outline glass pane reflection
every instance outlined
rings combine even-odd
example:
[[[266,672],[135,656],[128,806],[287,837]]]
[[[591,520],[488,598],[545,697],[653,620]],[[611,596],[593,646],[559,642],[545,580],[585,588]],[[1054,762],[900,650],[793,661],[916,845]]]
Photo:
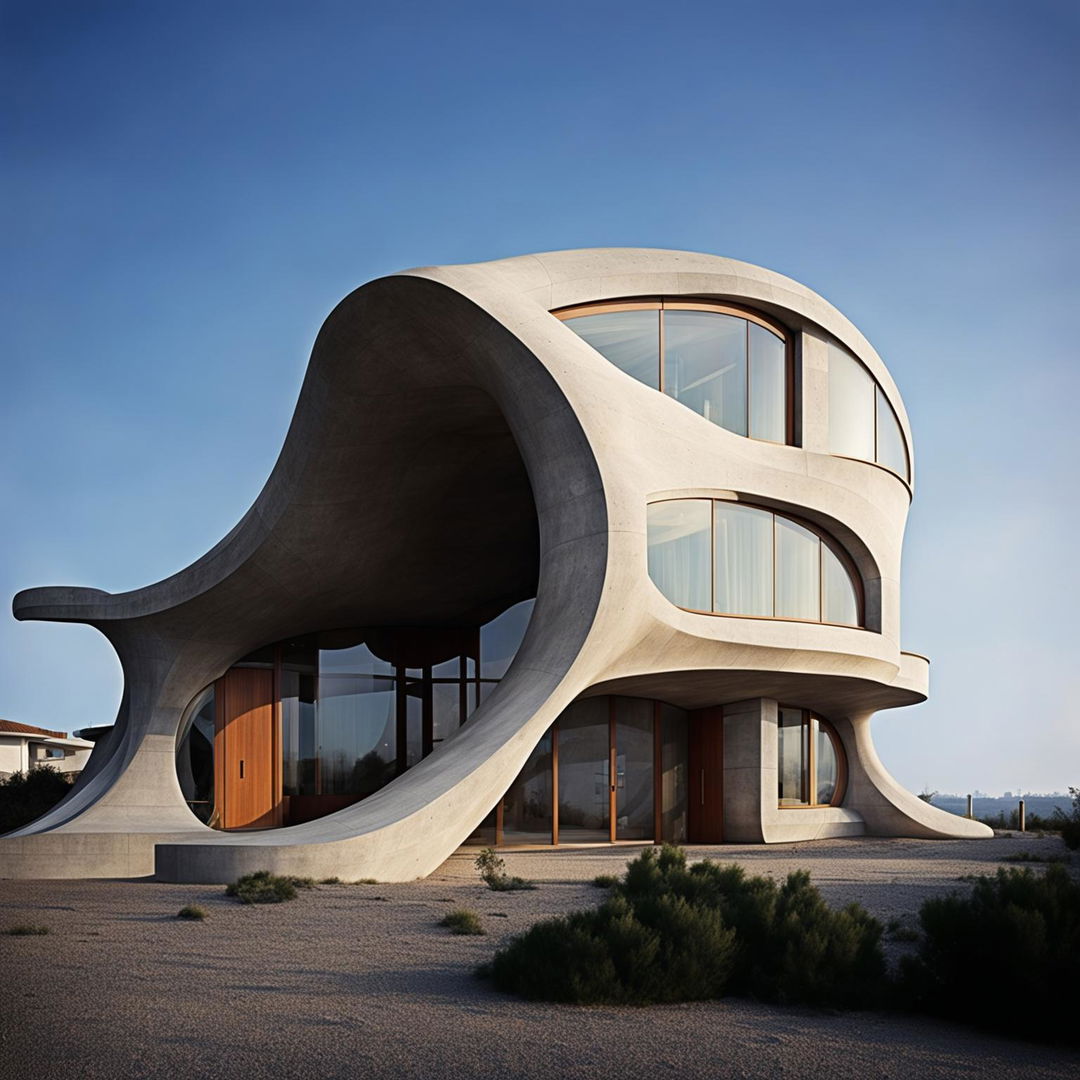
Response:
[[[811,620],[820,620],[820,576],[819,539],[816,534],[794,522],[776,515],[776,556],[775,613],[777,617]]]
[[[711,528],[711,502],[707,500],[675,500],[648,505],[647,512],[648,574],[666,598],[678,606],[700,611],[710,611],[712,607],[710,562]]]
[[[534,749],[522,770],[506,794],[503,805],[503,838],[505,843],[537,843],[550,844],[552,839],[553,800],[552,783],[552,735],[549,730]]]
[[[177,774],[184,799],[197,818],[205,823],[209,823],[214,812],[215,695],[212,686],[202,692],[189,707],[179,730],[176,747],[176,762]]]
[[[830,344],[828,376],[828,414],[829,448],[832,453],[869,461],[874,461],[874,407],[875,383],[868,371],[847,351]]]
[[[609,841],[610,837],[609,826],[609,703],[607,698],[593,698],[575,702],[560,716],[558,765],[559,773],[559,842]]]
[[[803,805],[808,803],[808,780],[809,750],[807,732],[802,710],[781,708],[779,712],[778,737],[778,765],[779,801],[781,805]]]
[[[771,616],[773,612],[773,514],[769,511],[716,500],[714,504],[715,520],[715,594],[713,610],[720,613],[760,616]]]
[[[715,424],[740,435],[747,435],[747,321],[733,316],[710,312],[676,310],[664,312],[664,391]]]
[[[654,794],[654,705],[651,700],[618,697],[614,699],[616,724],[615,737],[616,840],[646,840],[654,838],[655,826],[653,810]]]
[[[819,804],[830,804],[836,793],[839,776],[839,765],[833,741],[824,727],[815,720],[813,723],[816,730],[816,799]]]
[[[614,365],[641,382],[653,388],[658,388],[659,363],[659,309],[603,313],[564,320],[566,325],[573,330]]]
[[[748,323],[750,388],[749,393],[749,434],[755,438],[782,443],[786,442],[786,349],[782,338],[755,323]]]
[[[903,435],[897,418],[881,389],[876,387],[877,449],[876,461],[900,475],[906,480],[909,476],[907,457]]]
[[[858,601],[854,585],[848,572],[838,556],[831,550],[828,544],[821,543],[822,597],[822,619],[826,622],[854,626],[859,625],[858,612]]]

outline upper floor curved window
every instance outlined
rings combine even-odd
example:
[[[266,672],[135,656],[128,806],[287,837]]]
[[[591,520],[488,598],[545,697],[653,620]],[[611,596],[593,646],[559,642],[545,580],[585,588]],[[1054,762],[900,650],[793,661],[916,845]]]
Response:
[[[910,480],[909,458],[903,433],[896,415],[880,386],[866,368],[851,354],[837,345],[829,344],[828,386],[829,450],[834,454],[875,462],[898,474],[906,481]]]
[[[846,554],[834,540],[810,526],[761,507],[707,498],[658,501],[648,506],[648,566],[650,578],[670,601],[685,609],[706,613],[821,622],[852,626],[863,626],[860,581]]]
[[[736,434],[779,443],[792,442],[789,341],[783,329],[757,314],[724,304],[659,300],[604,303],[562,309],[554,314],[617,367],[647,385],[669,395],[712,422]]]

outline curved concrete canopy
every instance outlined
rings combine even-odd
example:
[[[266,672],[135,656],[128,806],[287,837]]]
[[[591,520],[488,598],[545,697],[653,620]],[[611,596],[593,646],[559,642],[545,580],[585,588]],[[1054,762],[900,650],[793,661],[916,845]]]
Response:
[[[430,872],[485,817],[563,707],[585,692],[646,693],[685,703],[779,697],[820,710],[845,729],[848,754],[873,765],[852,770],[860,802],[840,815],[806,811],[804,834],[817,836],[835,818],[839,829],[975,835],[985,828],[927,807],[888,778],[869,745],[869,712],[924,699],[928,664],[899,648],[899,553],[911,488],[893,472],[827,453],[827,346],[836,339],[865,363],[889,398],[911,448],[908,420],[890,373],[863,337],[835,308],[803,286],[768,270],[709,255],[631,249],[557,252],[468,266],[425,268],[368,283],[344,299],[321,328],[280,458],[262,492],[240,523],[202,559],[162,582],[123,595],[75,588],[28,589],[15,598],[16,617],[88,622],[110,638],[124,666],[125,693],[114,733],[98,745],[75,791],[52,813],[0,843],[14,872],[30,877],[65,850],[72,874],[146,873],[156,843],[158,873],[179,880],[228,880],[251,868],[400,880]],[[223,833],[201,827],[183,803],[172,761],[180,713],[195,694],[251,649],[288,636],[346,625],[436,625],[484,620],[535,591],[537,601],[526,638],[505,679],[469,722],[432,755],[362,803],[312,822],[265,833]],[[660,494],[719,493],[798,512],[826,526],[853,554],[867,589],[867,629],[699,615],[679,610],[662,597],[645,572],[645,506]],[[801,446],[779,446],[735,436],[622,373],[549,313],[554,308],[605,298],[662,295],[728,299],[767,311],[796,334],[802,386]]]

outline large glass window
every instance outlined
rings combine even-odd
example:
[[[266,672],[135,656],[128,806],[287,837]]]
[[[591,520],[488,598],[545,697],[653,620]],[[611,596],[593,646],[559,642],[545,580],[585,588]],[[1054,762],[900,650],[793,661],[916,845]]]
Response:
[[[829,348],[828,392],[829,446],[831,453],[878,463],[897,473],[906,480],[911,477],[905,440],[895,413],[881,389],[869,372],[852,354],[832,343]]]
[[[648,574],[664,595],[678,606],[698,612],[827,622],[855,626],[861,625],[861,604],[856,574],[836,542],[809,526],[765,509],[722,500],[686,499],[659,501],[648,506]]]
[[[264,647],[238,661],[237,666],[272,670],[280,708],[281,784],[271,795],[274,819],[289,825],[331,813],[380,789],[453,735],[507,671],[526,631],[534,601],[526,599],[480,627],[347,629],[312,634]],[[210,688],[188,708],[177,741],[177,773],[189,805],[202,820],[211,821],[214,810],[214,687]],[[225,767],[222,775],[232,776],[238,769]],[[263,742],[259,752],[271,753]]]
[[[561,311],[556,315],[613,364],[648,386],[659,389],[713,423],[737,434],[780,443],[788,441],[788,349],[783,332],[759,316],[716,303],[675,301],[617,302]]]
[[[844,759],[838,737],[828,723],[807,710],[781,707],[778,718],[777,768],[779,807],[784,808],[829,805],[837,805],[843,797]]]

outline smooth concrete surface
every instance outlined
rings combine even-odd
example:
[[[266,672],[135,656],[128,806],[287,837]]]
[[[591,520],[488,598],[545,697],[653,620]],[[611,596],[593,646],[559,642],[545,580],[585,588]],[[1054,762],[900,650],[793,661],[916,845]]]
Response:
[[[257,501],[232,531],[200,561],[162,582],[123,595],[69,587],[29,589],[15,598],[16,616],[94,624],[117,649],[127,685],[114,732],[96,747],[81,782],[61,806],[19,833],[24,851],[48,835],[91,832],[120,847],[124,836],[182,832],[182,841],[156,844],[158,876],[186,881],[224,881],[250,869],[401,880],[428,874],[483,820],[562,708],[584,692],[635,692],[714,705],[760,697],[812,708],[831,718],[853,717],[843,740],[850,756],[863,755],[838,822],[805,821],[810,833],[863,821],[867,832],[955,835],[955,819],[904,794],[876,760],[869,734],[868,713],[925,699],[929,664],[900,648],[900,557],[911,487],[880,466],[827,454],[827,341],[838,340],[871,370],[895,409],[910,448],[910,428],[895,384],[874,350],[838,311],[804,286],[769,270],[709,255],[630,248],[548,253],[468,266],[425,268],[368,283],[343,300],[321,328],[280,458]],[[287,636],[344,625],[432,625],[484,620],[535,591],[538,600],[525,640],[503,683],[463,727],[420,764],[370,798],[320,820],[269,832],[224,834],[202,827],[185,806],[170,758],[182,710],[199,691],[252,649]],[[618,370],[549,312],[556,307],[605,298],[660,294],[730,299],[775,315],[796,336],[802,371],[802,446],[769,445],[729,433]],[[848,548],[865,582],[868,629],[691,614],[674,608],[649,581],[646,568],[647,503],[682,493],[723,493],[810,519]],[[11,840],[0,840],[0,860],[10,868]]]

